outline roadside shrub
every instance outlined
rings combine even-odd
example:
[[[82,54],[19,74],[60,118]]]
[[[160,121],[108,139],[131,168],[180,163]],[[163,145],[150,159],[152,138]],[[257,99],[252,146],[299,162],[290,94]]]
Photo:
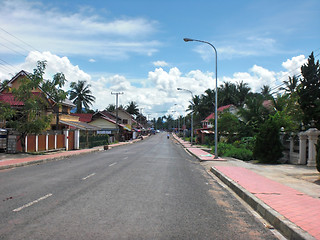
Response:
[[[246,161],[252,160],[253,158],[253,152],[248,149],[242,148],[238,148],[234,147],[225,153],[224,156],[228,157],[232,157],[238,159]]]
[[[240,147],[247,149],[253,152],[256,140],[256,138],[254,137],[243,137],[240,142]]]
[[[228,143],[220,142],[218,144],[218,155],[220,156],[224,156],[225,153],[229,151],[233,148],[233,145]],[[212,152],[214,152],[215,148],[215,146],[212,147]]]
[[[220,142],[219,144],[218,142],[218,155],[220,156],[231,157],[246,161],[252,160],[253,158],[253,152],[249,149],[247,149],[243,147],[241,147],[241,143],[239,142],[234,145],[232,144]],[[212,152],[213,154],[214,152],[214,147],[213,145]]]
[[[254,153],[254,157],[258,159],[260,162],[265,163],[277,163],[278,159],[279,159],[283,156],[282,151],[283,148],[280,139],[279,131],[280,133],[280,127],[276,120],[271,117],[263,123],[259,128],[259,129],[258,133],[256,137],[256,141],[253,153]]]

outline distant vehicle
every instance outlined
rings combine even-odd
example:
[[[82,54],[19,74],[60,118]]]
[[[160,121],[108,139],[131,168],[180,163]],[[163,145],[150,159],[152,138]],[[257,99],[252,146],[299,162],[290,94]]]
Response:
[[[156,133],[160,133],[160,130],[156,130]]]

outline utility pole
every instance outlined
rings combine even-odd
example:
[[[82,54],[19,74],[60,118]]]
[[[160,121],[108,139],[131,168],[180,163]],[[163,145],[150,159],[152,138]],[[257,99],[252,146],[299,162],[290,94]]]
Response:
[[[116,140],[119,141],[119,133],[118,118],[118,99],[119,95],[125,94],[122,92],[111,92],[112,95],[116,95],[116,126],[117,130],[116,135]]]

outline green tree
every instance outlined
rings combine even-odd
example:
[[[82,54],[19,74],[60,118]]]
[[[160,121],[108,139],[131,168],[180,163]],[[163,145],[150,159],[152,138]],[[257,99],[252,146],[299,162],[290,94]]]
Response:
[[[243,81],[239,81],[236,86],[237,92],[237,101],[236,106],[239,107],[243,107],[244,104],[247,97],[251,90],[247,83],[243,83]]]
[[[253,153],[255,157],[256,158],[260,161],[264,163],[277,163],[277,160],[281,158],[283,156],[282,151],[283,148],[280,139],[280,133],[279,135],[281,125],[277,120],[277,119],[271,116],[259,127],[258,135],[257,133],[255,145]]]
[[[66,99],[68,94],[67,92],[63,90],[63,87],[66,81],[67,81],[64,74],[62,73],[56,73],[53,77],[53,81],[48,80],[44,80],[41,86],[42,90],[46,92],[55,103],[55,104],[54,108],[53,108],[56,115],[56,129],[58,129],[59,119],[59,109],[61,105],[62,102]]]
[[[304,120],[305,125],[310,124],[311,121],[315,121],[317,128],[320,129],[320,97],[319,99],[320,93],[320,72],[319,59],[316,63],[314,57],[313,52],[312,52],[308,59],[308,62],[301,67],[301,72],[303,76],[300,81],[301,83],[298,90],[299,99],[299,103],[302,110],[304,114]]]
[[[228,82],[224,82],[224,84],[219,87],[218,93],[220,101],[219,102],[219,106],[223,106],[231,104],[236,105],[238,105],[237,92],[237,87],[235,84]]]
[[[245,107],[241,108],[240,108],[238,113],[243,122],[245,123],[246,129],[248,136],[254,136],[256,132],[257,132],[259,127],[268,117],[269,113],[268,109],[263,106],[264,99],[262,95],[260,94],[250,94],[250,97],[247,98],[245,102]]]
[[[25,137],[29,134],[38,134],[50,126],[51,116],[47,116],[44,112],[48,106],[48,102],[44,99],[47,97],[40,94],[34,94],[33,91],[39,87],[44,82],[43,77],[46,66],[46,61],[38,61],[37,68],[33,70],[33,74],[29,74],[27,77],[21,79],[21,85],[16,89],[12,89],[12,92],[16,100],[23,102],[23,104],[20,109],[16,111],[12,119],[8,121],[8,126],[17,130],[20,134],[20,138],[23,152],[25,150]]]
[[[296,92],[290,93],[292,94],[287,93],[280,95],[279,93],[277,96],[273,101],[274,111],[275,109],[275,116],[279,117],[279,122],[281,118],[281,121],[282,127],[283,127],[288,131],[297,131],[300,127],[301,122],[303,117],[303,113],[298,103],[298,96]]]
[[[126,106],[126,111],[132,115],[138,115],[139,113],[139,109],[137,103],[133,101],[132,101],[130,102],[129,103],[127,107]]]
[[[218,119],[218,129],[220,137],[222,135],[227,137],[229,143],[231,143],[235,141],[237,137],[239,129],[240,129],[240,122],[238,118],[233,114],[229,112],[225,111],[225,112],[220,113]]]
[[[95,100],[95,98],[92,94],[92,93],[90,89],[91,85],[86,83],[86,81],[84,80],[80,80],[76,83],[77,82],[71,82],[70,86],[71,90],[69,92],[69,99],[72,100],[73,100],[73,102],[76,106],[77,110],[75,111],[78,113],[82,113],[82,108],[85,107],[85,109],[89,109],[90,108],[89,105],[92,105]]]
[[[263,85],[263,87],[261,89],[261,94],[264,98],[264,99],[268,100],[272,100],[273,96],[272,98],[271,87],[267,85]]]
[[[117,109],[116,108],[115,104],[110,104],[104,109],[109,112],[113,112]]]
[[[286,94],[287,93],[292,94],[296,92],[298,86],[299,80],[296,76],[292,76],[294,77],[289,77],[289,80],[287,81],[283,81],[283,82],[285,86],[285,87],[278,88],[281,90],[284,90]]]

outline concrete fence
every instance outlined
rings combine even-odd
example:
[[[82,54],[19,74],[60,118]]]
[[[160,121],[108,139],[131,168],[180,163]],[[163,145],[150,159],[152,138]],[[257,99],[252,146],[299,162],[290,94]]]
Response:
[[[284,158],[282,158],[292,164],[295,164],[311,166],[316,166],[316,149],[315,145],[317,142],[320,132],[317,128],[311,128],[308,130],[297,134],[289,133],[291,134],[281,133],[280,137],[284,148]]]
[[[25,138],[25,152],[43,152],[55,150],[62,149],[68,150],[79,149],[79,139],[80,135],[79,130],[65,130],[63,131],[48,131],[42,134],[36,135],[27,135]],[[21,140],[19,134],[15,132],[9,131],[7,138],[7,153],[11,153],[22,152]]]

